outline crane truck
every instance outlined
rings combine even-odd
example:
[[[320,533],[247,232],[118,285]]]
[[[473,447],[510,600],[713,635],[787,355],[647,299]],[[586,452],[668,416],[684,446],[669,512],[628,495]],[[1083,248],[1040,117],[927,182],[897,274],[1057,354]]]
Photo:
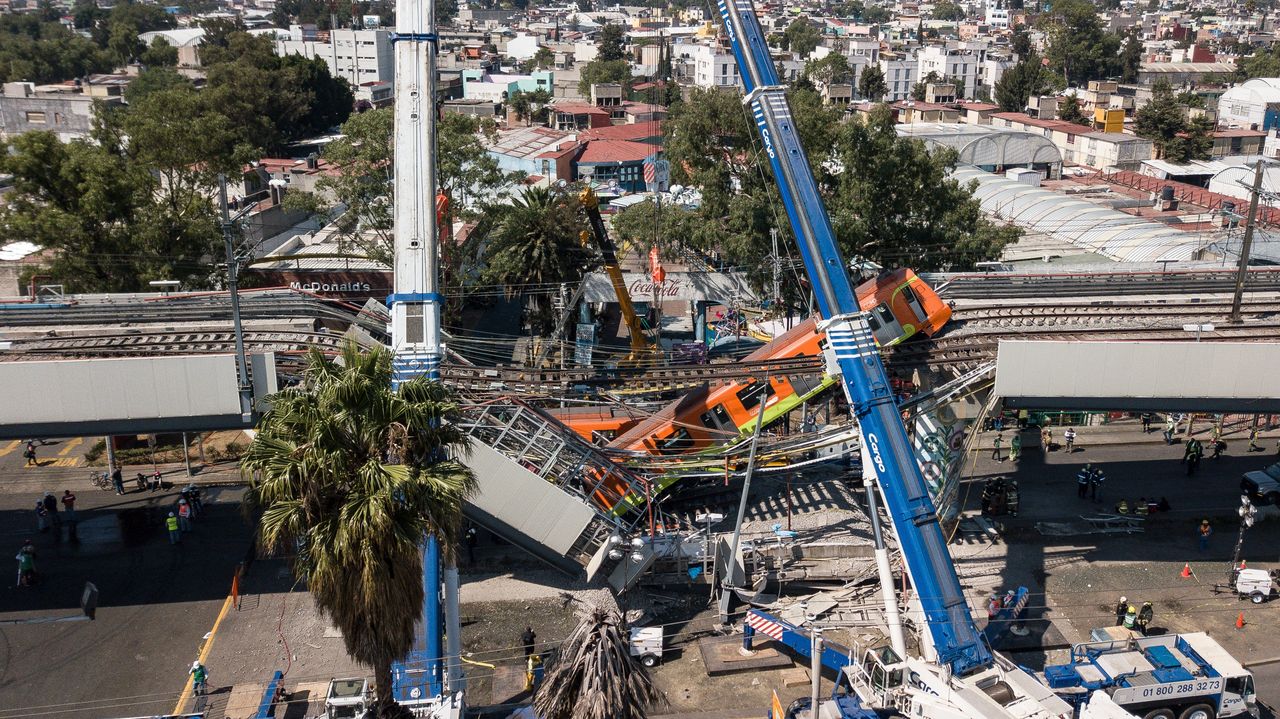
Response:
[[[653,341],[637,315],[629,293],[626,287],[618,258],[613,244],[609,237],[599,209],[599,199],[588,185],[580,193],[579,200],[589,220],[590,234],[602,254],[606,273],[610,280],[618,300],[622,318],[628,328],[631,351],[623,360],[624,365],[656,360],[660,357],[659,349]]]
[[[921,619],[923,656],[905,656],[904,647],[885,650],[882,662],[868,666],[868,656],[853,656],[844,671],[855,691],[835,705],[811,708],[809,715],[855,717],[855,707],[867,702],[914,716],[1043,719],[1072,717],[1073,709],[1030,674],[991,651],[976,626],[953,565],[934,506],[894,400],[892,388],[865,314],[861,309],[815,181],[760,24],[751,0],[719,0],[718,7],[745,88],[745,96],[773,172],[814,293],[828,343],[831,373],[838,373],[852,413],[859,423],[867,457],[863,471],[873,473],[894,528],[915,595],[913,610]],[[876,682],[876,675],[896,678],[892,685]],[[875,491],[867,492],[873,515]],[[886,607],[886,614],[897,615],[897,605]]]
[[[1218,717],[1258,716],[1252,674],[1204,632],[1140,637],[1118,640],[1083,643],[1073,646],[1068,664],[1046,666],[1043,672],[1045,683],[1059,695],[1078,707],[1081,717],[1090,717],[1097,710],[1092,705],[1105,693],[1107,701],[1142,719],[1214,719]]]

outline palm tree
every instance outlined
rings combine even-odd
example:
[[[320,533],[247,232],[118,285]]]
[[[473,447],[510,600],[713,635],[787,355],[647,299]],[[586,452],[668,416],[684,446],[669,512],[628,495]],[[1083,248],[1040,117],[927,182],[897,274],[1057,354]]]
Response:
[[[552,190],[546,187],[531,187],[524,190],[506,210],[490,238],[486,254],[487,266],[484,272],[485,281],[506,286],[508,296],[520,295],[523,290],[529,295],[534,326],[544,331],[550,328],[553,322],[547,297],[559,283],[579,283],[592,255],[583,248],[579,236],[585,228],[576,197],[571,194]]]
[[[539,719],[644,719],[647,708],[664,703],[664,699],[653,685],[645,669],[630,655],[629,634],[623,621],[617,614],[595,607],[589,616],[583,619],[568,638],[561,645],[548,666],[543,683],[538,688],[533,700],[533,707]]]
[[[305,577],[314,600],[343,634],[348,654],[374,671],[381,716],[392,715],[391,664],[410,651],[424,600],[419,546],[427,532],[439,537],[443,552],[452,552],[460,535],[463,500],[476,488],[471,470],[441,455],[466,452],[468,439],[448,420],[457,409],[452,394],[442,384],[419,378],[391,390],[391,352],[381,349],[363,353],[351,342],[332,360],[314,349],[308,354],[303,384],[276,393],[241,464],[252,476],[247,505],[262,512],[259,528],[261,545],[272,553],[293,552],[295,572]]]

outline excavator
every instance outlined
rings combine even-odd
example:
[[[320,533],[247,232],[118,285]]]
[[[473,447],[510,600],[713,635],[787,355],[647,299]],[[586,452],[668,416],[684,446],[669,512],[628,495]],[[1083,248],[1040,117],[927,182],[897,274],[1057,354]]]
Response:
[[[580,193],[579,200],[589,220],[590,232],[583,232],[581,237],[584,247],[593,238],[603,257],[606,270],[618,300],[622,318],[628,328],[630,343],[630,352],[620,361],[622,366],[637,366],[659,362],[661,355],[660,349],[637,315],[629,293],[626,287],[618,258],[613,244],[609,237],[599,209],[599,198],[588,185]]]

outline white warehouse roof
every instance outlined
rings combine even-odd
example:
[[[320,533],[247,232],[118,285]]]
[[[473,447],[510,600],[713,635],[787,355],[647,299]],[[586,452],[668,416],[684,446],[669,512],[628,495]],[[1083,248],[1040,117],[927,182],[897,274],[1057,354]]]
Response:
[[[957,166],[951,175],[962,183],[978,182],[974,195],[980,202],[984,212],[1012,222],[1023,229],[1044,234],[1117,261],[1128,262],[1190,261],[1201,244],[1199,235],[1136,217],[1084,200],[1071,197],[1043,187],[1034,187],[972,167]]]

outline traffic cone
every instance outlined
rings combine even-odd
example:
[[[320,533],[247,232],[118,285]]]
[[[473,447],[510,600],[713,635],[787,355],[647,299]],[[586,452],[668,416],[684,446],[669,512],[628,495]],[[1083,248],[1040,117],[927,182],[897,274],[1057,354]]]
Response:
[[[1189,565],[1189,563],[1185,563],[1180,575],[1183,578],[1190,578],[1192,575]]]
[[[1236,629],[1241,629],[1245,626],[1245,622],[1242,610],[1238,615],[1235,625]]]

